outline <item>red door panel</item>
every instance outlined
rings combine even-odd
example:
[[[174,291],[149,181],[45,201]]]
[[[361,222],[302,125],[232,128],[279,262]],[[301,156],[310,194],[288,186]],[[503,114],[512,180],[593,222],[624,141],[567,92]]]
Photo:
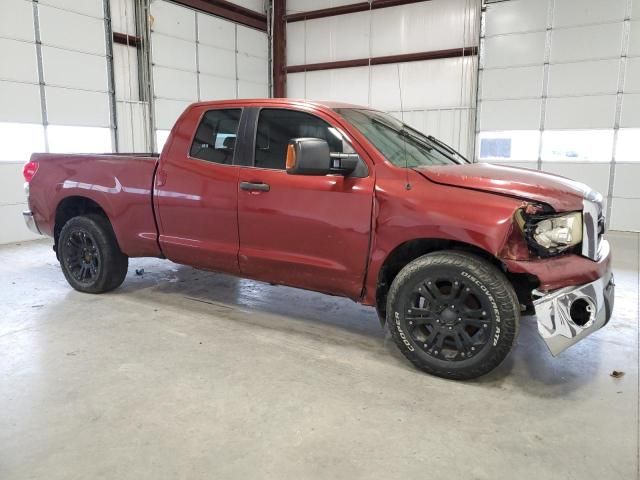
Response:
[[[240,244],[239,262],[242,274],[257,279],[356,298],[361,294],[368,253],[372,202],[373,178],[347,178],[340,176],[311,176],[289,175],[285,171],[244,167],[240,167],[239,182],[269,185],[269,191],[238,189],[238,201]]]
[[[171,136],[172,140],[164,149],[156,176],[155,195],[155,204],[159,227],[159,242],[165,256],[175,262],[212,270],[238,274],[239,270],[237,258],[239,248],[237,214],[238,167],[233,164],[233,145],[239,125],[240,109],[210,109],[206,105],[193,107],[179,119]]]

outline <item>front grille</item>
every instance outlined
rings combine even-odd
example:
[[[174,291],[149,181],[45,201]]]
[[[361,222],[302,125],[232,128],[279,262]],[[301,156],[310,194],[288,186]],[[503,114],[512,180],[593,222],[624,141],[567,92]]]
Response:
[[[594,201],[583,199],[583,230],[582,255],[593,260],[599,260],[600,244],[605,231],[605,220],[602,211],[602,202]]]

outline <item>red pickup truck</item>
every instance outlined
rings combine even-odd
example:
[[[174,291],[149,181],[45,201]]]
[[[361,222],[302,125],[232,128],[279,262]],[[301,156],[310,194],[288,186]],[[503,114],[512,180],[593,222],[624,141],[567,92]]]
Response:
[[[23,213],[31,230],[53,237],[56,254],[69,285],[82,292],[99,293],[117,288],[125,279],[129,257],[158,257],[199,268],[346,297],[374,307],[404,355],[421,370],[446,378],[471,379],[491,371],[507,356],[516,338],[521,313],[536,313],[539,333],[554,356],[607,323],[612,314],[614,289],[609,243],[605,240],[601,195],[582,184],[564,178],[526,169],[471,163],[436,138],[422,134],[385,113],[353,105],[282,99],[199,102],[188,107],[175,124],[160,156],[123,154],[34,154],[24,168],[30,210]]]

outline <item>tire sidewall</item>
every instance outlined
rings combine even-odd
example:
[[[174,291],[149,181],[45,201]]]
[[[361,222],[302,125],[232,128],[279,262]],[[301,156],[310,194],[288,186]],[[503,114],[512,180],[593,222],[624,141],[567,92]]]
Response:
[[[71,219],[62,228],[59,239],[58,246],[60,253],[60,265],[67,281],[74,289],[88,293],[100,293],[111,289],[112,277],[114,268],[119,260],[118,255],[122,255],[118,248],[113,235],[108,224],[95,216],[79,216]],[[92,282],[79,282],[68,269],[65,252],[66,244],[69,237],[74,231],[84,231],[94,240],[98,256],[99,265],[97,278]]]
[[[396,277],[389,292],[387,307],[387,322],[391,333],[404,355],[420,368],[434,374],[449,378],[473,378],[486,373],[494,368],[504,359],[511,349],[516,337],[519,317],[519,306],[512,288],[507,279],[499,270],[478,257],[458,252],[439,252],[421,257],[408,264]],[[477,296],[484,295],[483,301],[488,305],[490,317],[489,340],[482,350],[469,359],[456,361],[448,361],[435,358],[424,351],[409,333],[406,317],[406,305],[410,295],[423,280],[427,274],[437,276],[441,272],[446,272],[447,277],[453,281],[458,280],[473,285],[473,293]],[[504,290],[499,296],[496,290]]]

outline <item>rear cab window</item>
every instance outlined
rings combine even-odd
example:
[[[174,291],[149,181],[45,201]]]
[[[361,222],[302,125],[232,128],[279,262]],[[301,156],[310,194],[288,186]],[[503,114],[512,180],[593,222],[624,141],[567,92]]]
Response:
[[[197,129],[192,143],[190,149],[189,156],[198,159],[214,163],[232,165],[234,162],[234,155],[236,148],[236,142],[242,109],[226,109],[210,110],[205,113]]]

